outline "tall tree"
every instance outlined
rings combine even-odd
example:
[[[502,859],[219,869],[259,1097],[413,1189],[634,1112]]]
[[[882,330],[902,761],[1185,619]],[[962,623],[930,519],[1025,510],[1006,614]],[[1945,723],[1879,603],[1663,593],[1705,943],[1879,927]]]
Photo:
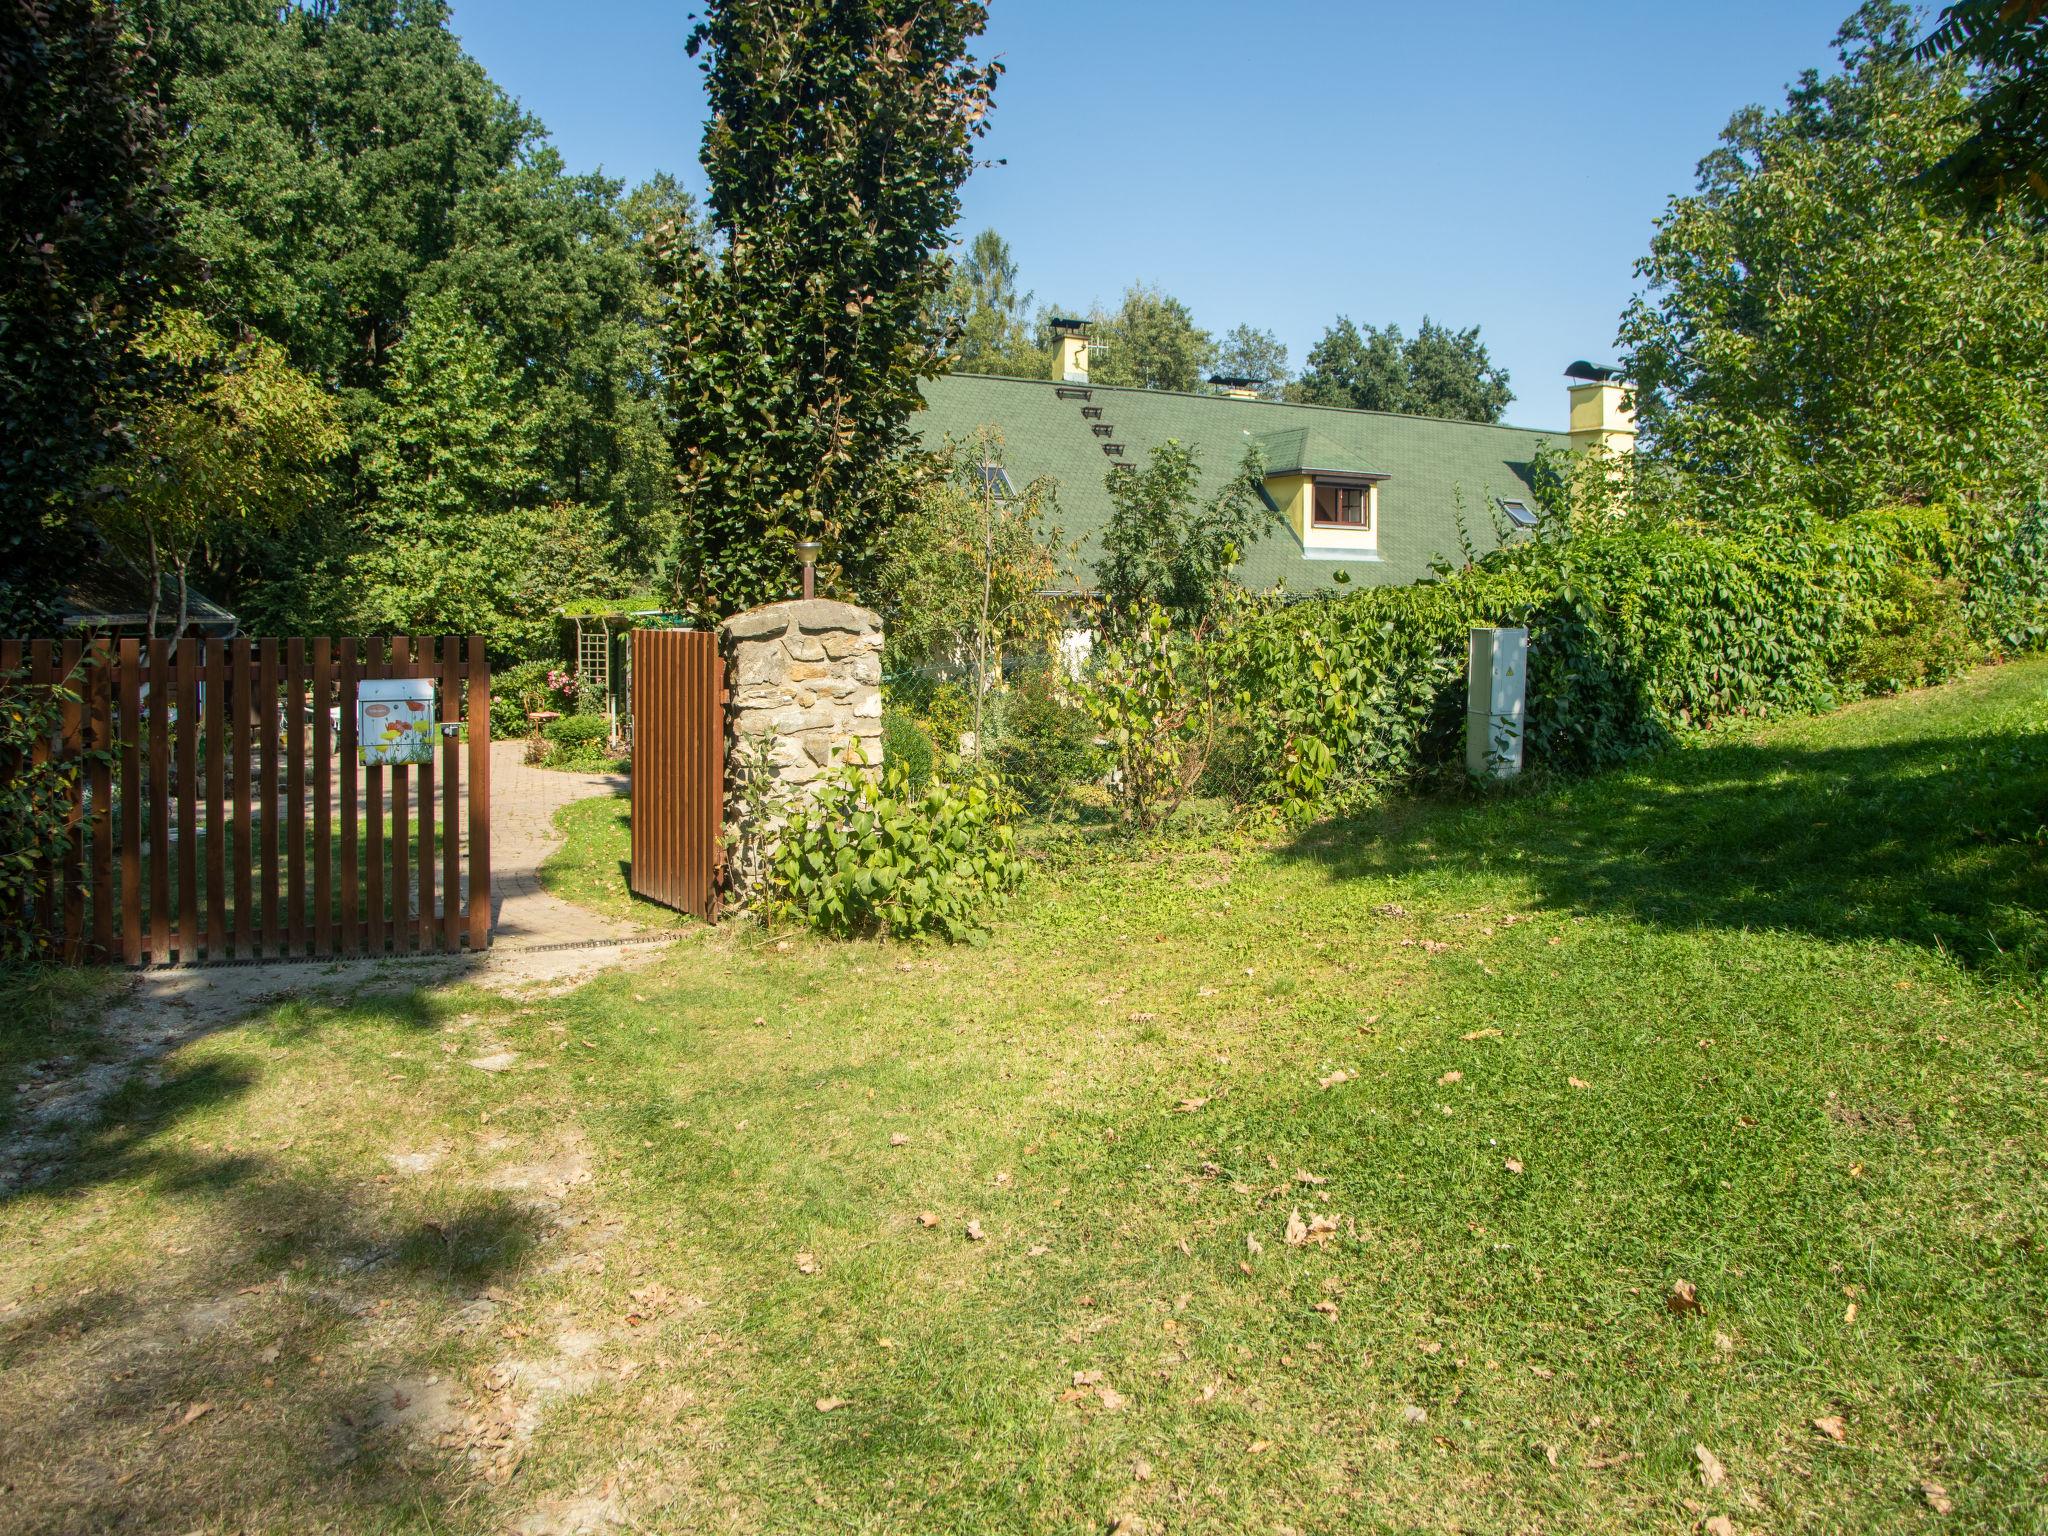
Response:
[[[0,629],[15,634],[47,626],[55,582],[86,543],[77,507],[106,463],[125,445],[115,412],[133,338],[163,284],[169,227],[161,181],[162,124],[157,84],[134,7],[107,0],[0,0]]]
[[[683,489],[675,563],[677,599],[697,612],[729,612],[788,591],[796,539],[822,536],[841,570],[858,581],[878,559],[919,382],[943,369],[934,309],[948,277],[943,251],[1001,66],[976,62],[967,51],[986,25],[986,7],[974,0],[710,0],[687,46],[702,61],[711,113],[703,152],[717,252],[672,251],[663,366]]]
[[[1239,324],[1225,334],[1218,346],[1212,367],[1219,376],[1259,381],[1259,392],[1265,399],[1281,399],[1289,379],[1289,352],[1273,332]]]
[[[1425,317],[1415,337],[1406,339],[1398,326],[1361,327],[1342,315],[1312,350],[1302,377],[1288,390],[1288,397],[1306,403],[1492,423],[1498,421],[1512,397],[1507,372],[1493,364],[1476,326],[1458,332]]]
[[[1092,316],[1095,344],[1091,349],[1091,376],[1099,383],[1189,392],[1199,389],[1210,370],[1216,347],[1210,334],[1196,325],[1188,306],[1159,289],[1139,283],[1128,288],[1116,312]]]
[[[1775,503],[1809,505],[1837,515],[1879,505],[2032,490],[2041,482],[2048,423],[2048,248],[2041,235],[2010,217],[1968,226],[1934,202],[1923,177],[1965,134],[1970,80],[1959,62],[1918,58],[1912,13],[1903,5],[1873,0],[1848,20],[1839,35],[1840,73],[1806,72],[1778,111],[1739,111],[1699,167],[1697,192],[1671,201],[1637,270],[1649,285],[1621,327],[1647,442],[1693,474],[1699,505],[1732,513]]]
[[[1220,607],[1237,563],[1278,519],[1263,491],[1264,464],[1259,448],[1250,449],[1225,485],[1205,502],[1199,496],[1201,469],[1196,450],[1171,438],[1157,447],[1142,468],[1111,470],[1105,480],[1113,511],[1101,537],[1102,558],[1096,562],[1097,581],[1107,602],[1111,628],[1130,630],[1154,609],[1164,610],[1185,631],[1203,631]]]
[[[1946,6],[1919,50],[1923,59],[1955,57],[1981,69],[1985,81],[1967,109],[1971,132],[1933,166],[1928,184],[1949,186],[1960,192],[1971,217],[1981,219],[2013,206],[2037,221],[2048,218],[2048,0],[1965,0]]]
[[[1018,267],[1007,242],[992,228],[977,235],[957,263],[941,308],[947,330],[946,361],[950,371],[1028,377],[1049,377],[1050,363],[1047,351],[1033,344],[1025,317],[1033,296],[1018,289]]]

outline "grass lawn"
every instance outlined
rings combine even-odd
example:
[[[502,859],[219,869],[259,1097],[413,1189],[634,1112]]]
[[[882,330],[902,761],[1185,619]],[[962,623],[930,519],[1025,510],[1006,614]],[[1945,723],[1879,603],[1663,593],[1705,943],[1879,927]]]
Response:
[[[727,925],[565,995],[507,998],[467,989],[281,1003],[183,1048],[126,1089],[55,1180],[0,1200],[0,1530],[991,1532],[1561,1532],[2048,1531],[2048,992],[2048,663],[1985,671],[1949,688],[1722,738],[1600,781],[1317,828],[1294,844],[1092,857],[1039,877],[978,950],[842,945]]]
[[[542,887],[554,895],[616,919],[650,929],[681,927],[694,922],[688,915],[634,896],[625,883],[631,855],[630,802],[627,797],[604,795],[570,803],[555,814],[555,825],[566,836],[563,846],[543,865],[539,877]]]

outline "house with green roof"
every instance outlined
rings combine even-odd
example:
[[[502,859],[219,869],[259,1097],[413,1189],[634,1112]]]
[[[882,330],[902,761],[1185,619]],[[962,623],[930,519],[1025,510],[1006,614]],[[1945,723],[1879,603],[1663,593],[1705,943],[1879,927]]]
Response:
[[[1406,584],[1426,577],[1431,561],[1458,555],[1461,516],[1466,536],[1482,551],[1499,543],[1498,529],[1532,529],[1537,519],[1530,477],[1537,451],[1547,445],[1618,453],[1633,445],[1633,424],[1613,370],[1573,364],[1571,431],[1558,433],[1445,419],[1276,402],[1258,398],[1241,380],[1218,380],[1222,394],[1193,394],[1089,384],[1084,341],[1068,336],[1059,381],[952,373],[923,385],[925,409],[912,420],[927,446],[969,441],[984,427],[1001,436],[1001,468],[1013,486],[1047,475],[1057,483],[1058,521],[1066,538],[1078,545],[1070,577],[1077,588],[1089,589],[1111,507],[1106,478],[1144,464],[1157,446],[1174,439],[1197,452],[1204,498],[1218,493],[1255,445],[1263,453],[1265,494],[1278,515],[1266,536],[1243,555],[1237,574],[1247,586],[1306,592],[1338,585]]]

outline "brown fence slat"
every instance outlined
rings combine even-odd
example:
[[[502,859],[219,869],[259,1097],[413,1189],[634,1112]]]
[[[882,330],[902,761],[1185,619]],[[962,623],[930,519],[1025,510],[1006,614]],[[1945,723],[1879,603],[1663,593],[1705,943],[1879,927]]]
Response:
[[[342,824],[340,854],[340,916],[337,948],[342,954],[360,953],[363,943],[358,897],[359,879],[358,751],[357,736],[357,683],[360,676],[357,640],[344,637],[340,643],[340,672],[338,680],[339,738],[337,746],[338,794]]]
[[[298,956],[307,952],[306,866],[306,659],[304,638],[292,637],[287,640],[283,697],[285,746],[286,919],[283,927],[287,954]]]
[[[468,745],[469,807],[468,942],[472,951],[480,951],[488,945],[492,921],[489,816],[489,749],[490,671],[482,636],[471,635],[467,644],[468,676],[467,703],[469,739]]]
[[[632,699],[634,723],[630,888],[637,894],[712,921],[717,915],[723,778],[723,667],[713,634],[700,631],[635,631],[632,638]]]
[[[134,638],[122,638],[118,648],[118,732],[120,737],[119,818],[122,931],[122,957],[128,965],[140,965],[144,955],[143,929],[142,734],[140,692],[142,675],[140,642]]]
[[[391,768],[389,797],[391,820],[389,892],[391,901],[391,948],[402,953],[411,949],[413,933],[410,914],[410,890],[412,871],[410,848],[410,799],[413,775],[407,766],[395,763]],[[413,676],[410,638],[398,635],[391,640],[391,677],[404,679]]]
[[[417,866],[416,883],[418,892],[417,947],[423,952],[433,948],[437,929],[434,899],[435,871],[435,847],[434,756],[430,755],[419,766],[417,774]],[[434,642],[432,637],[415,637],[414,652],[416,670],[430,682],[437,681]],[[438,721],[439,711],[437,703],[429,713]]]
[[[325,955],[333,953],[332,826],[333,749],[331,711],[333,689],[332,640],[322,637],[312,641],[312,692],[311,701],[313,736],[309,793],[313,799],[314,821],[313,835],[312,946],[314,955]]]
[[[280,655],[277,639],[265,637],[258,642],[259,670],[257,689],[261,767],[258,785],[260,802],[262,953],[275,956],[283,946],[280,921],[279,732]]]
[[[235,934],[233,951],[238,958],[251,958],[259,952],[258,916],[254,895],[254,871],[257,857],[252,805],[255,792],[255,758],[252,732],[260,727],[251,641],[240,636],[232,641],[229,698],[224,702],[230,717],[228,771],[232,774],[234,813],[232,836]]]
[[[442,639],[440,680],[441,766],[442,792],[441,948],[452,954],[461,948],[460,899],[461,854],[460,789],[460,734],[445,729],[447,724],[461,719],[460,641],[452,635]]]
[[[178,926],[174,939],[178,959],[188,964],[198,957],[200,917],[198,817],[198,745],[197,642],[189,636],[179,639],[174,646],[175,682],[174,756],[176,784],[174,833],[177,849],[177,894]]]
[[[94,640],[90,661],[89,718],[90,745],[97,754],[88,771],[91,813],[91,957],[103,961],[111,958],[114,946],[115,881],[114,877],[112,796],[113,770],[106,754],[114,746],[113,711],[113,649],[105,639]]]
[[[205,879],[207,897],[204,948],[208,959],[222,959],[229,951],[227,888],[228,827],[224,816],[228,747],[223,731],[229,647],[224,639],[217,637],[205,644],[201,677],[204,694],[202,705],[205,796],[204,827],[206,848]]]
[[[365,873],[365,947],[372,953],[381,954],[385,948],[384,872],[383,868],[384,834],[384,767],[368,762],[363,768],[364,788],[364,816],[366,824]],[[363,677],[368,680],[387,676],[381,640],[365,640]]]
[[[151,963],[161,965],[169,962],[174,914],[172,904],[170,839],[171,783],[171,713],[174,702],[170,641],[153,638],[149,643],[147,718],[149,722],[148,802],[150,810],[150,832],[147,846],[150,897],[148,950]]]
[[[82,768],[74,773],[69,790],[65,840],[61,857],[61,889],[58,909],[52,912],[61,922],[61,955],[70,964],[80,961],[84,944],[86,860],[85,835],[85,777]],[[61,680],[70,696],[61,707],[60,756],[75,762],[82,752],[84,743],[83,642],[74,638],[64,641],[59,662]]]

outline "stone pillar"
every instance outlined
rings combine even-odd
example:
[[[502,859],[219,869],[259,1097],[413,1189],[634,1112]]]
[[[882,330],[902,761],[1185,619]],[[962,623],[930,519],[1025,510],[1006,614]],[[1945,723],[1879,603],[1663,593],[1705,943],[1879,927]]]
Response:
[[[729,873],[733,896],[744,901],[759,883],[784,809],[814,793],[814,784],[856,742],[867,762],[878,769],[882,759],[881,685],[882,624],[874,612],[833,600],[784,601],[737,615],[720,626],[720,644],[727,668],[728,704],[725,801],[728,821]]]

